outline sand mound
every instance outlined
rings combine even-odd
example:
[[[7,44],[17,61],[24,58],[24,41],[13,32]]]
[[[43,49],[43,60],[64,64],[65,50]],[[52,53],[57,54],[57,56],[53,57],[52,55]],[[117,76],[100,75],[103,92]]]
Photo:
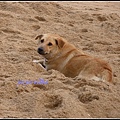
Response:
[[[0,34],[1,38],[0,43],[0,117],[3,118],[120,118],[120,82],[119,80],[120,76],[120,34],[120,14],[119,10],[120,4],[119,2],[72,2],[7,2],[0,2]],[[99,82],[78,78],[74,78],[74,79],[66,77],[62,74],[57,71],[52,70],[45,72],[36,64],[31,61],[35,59],[44,59],[37,52],[37,45],[35,39],[36,35],[44,33],[56,33],[67,39],[68,41],[72,43],[77,47],[84,50],[87,53],[103,59],[108,61],[111,65],[113,70],[115,84],[111,84],[106,82]],[[41,79],[47,81],[47,84],[36,84]]]

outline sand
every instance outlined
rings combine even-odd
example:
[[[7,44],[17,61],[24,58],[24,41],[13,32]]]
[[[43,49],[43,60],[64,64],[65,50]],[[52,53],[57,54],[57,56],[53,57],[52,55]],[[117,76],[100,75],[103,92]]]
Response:
[[[0,2],[0,118],[120,118],[120,2]],[[75,45],[79,49],[81,49],[85,52],[96,57],[106,60],[111,66],[113,70],[113,74],[114,84],[109,83],[100,81],[89,80],[78,78],[79,79],[66,77],[58,71],[52,70],[48,71],[44,71],[40,68],[38,64],[33,63],[32,61],[42,59],[44,58],[37,53],[37,42],[35,39],[36,36],[44,33],[55,33],[67,39],[71,43]],[[34,83],[40,79],[47,81],[47,84],[40,84]],[[20,85],[20,81],[25,81],[24,84],[22,82]],[[33,81],[30,83],[25,83],[29,81]]]

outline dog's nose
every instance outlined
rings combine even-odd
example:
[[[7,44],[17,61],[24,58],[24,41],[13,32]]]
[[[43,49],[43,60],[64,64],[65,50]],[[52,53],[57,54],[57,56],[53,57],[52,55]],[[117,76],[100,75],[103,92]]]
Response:
[[[40,54],[43,54],[44,52],[43,48],[39,47],[41,48],[38,48],[37,52]]]
[[[43,51],[43,48],[38,48],[38,51],[41,52]]]

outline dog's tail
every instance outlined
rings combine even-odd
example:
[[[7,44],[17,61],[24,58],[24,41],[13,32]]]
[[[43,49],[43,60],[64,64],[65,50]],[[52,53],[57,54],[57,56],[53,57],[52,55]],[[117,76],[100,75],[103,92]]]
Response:
[[[107,66],[104,66],[105,71],[106,69],[107,75],[107,81],[111,83],[113,83],[113,73],[111,68],[108,64]]]

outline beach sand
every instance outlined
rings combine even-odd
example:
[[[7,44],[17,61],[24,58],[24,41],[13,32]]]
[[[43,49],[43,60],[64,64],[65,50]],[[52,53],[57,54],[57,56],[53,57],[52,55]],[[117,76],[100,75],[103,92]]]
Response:
[[[120,2],[0,2],[0,118],[120,118]],[[75,45],[79,49],[81,49],[88,54],[106,60],[111,66],[113,70],[113,74],[114,84],[109,83],[100,81],[89,80],[78,78],[79,79],[66,77],[58,71],[52,70],[48,71],[44,71],[40,68],[38,64],[31,62],[35,60],[43,59],[44,58],[37,53],[37,42],[35,39],[36,36],[45,33],[55,33],[67,39],[71,43]],[[19,84],[18,86],[18,80],[27,81],[36,81],[39,79],[43,79],[49,83],[43,85],[39,84],[29,84],[25,85]]]

